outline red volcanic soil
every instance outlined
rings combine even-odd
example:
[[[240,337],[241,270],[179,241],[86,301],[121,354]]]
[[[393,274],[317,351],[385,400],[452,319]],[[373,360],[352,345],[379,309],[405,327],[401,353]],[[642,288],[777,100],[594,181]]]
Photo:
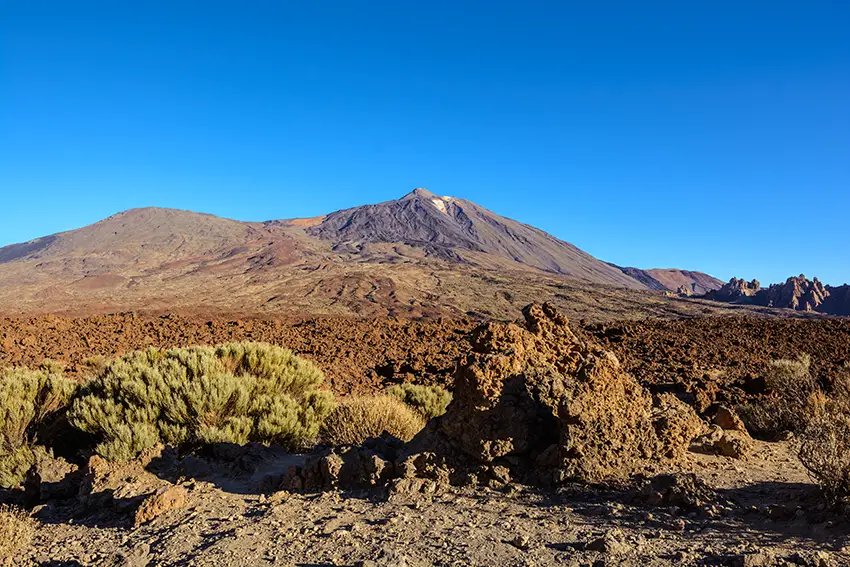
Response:
[[[85,361],[96,356],[111,357],[150,346],[171,347],[218,344],[233,341],[261,341],[282,345],[316,362],[325,372],[333,389],[339,393],[378,388],[387,381],[415,380],[421,383],[450,383],[456,362],[469,349],[466,337],[476,324],[471,321],[443,319],[424,321],[397,320],[389,318],[373,320],[346,318],[313,319],[300,321],[277,319],[205,319],[168,315],[159,317],[119,314],[76,318],[65,318],[53,316],[0,319],[0,365],[36,365],[46,358],[64,362],[71,374],[82,377],[86,369]]]
[[[324,370],[333,389],[341,394],[379,389],[390,383],[405,381],[451,385],[456,362],[471,349],[466,335],[479,323],[471,320],[447,318],[421,321],[398,319],[319,318],[302,320],[201,318],[170,315],[161,317],[123,314],[77,318],[44,317],[0,319],[0,365],[34,365],[49,357],[66,363],[71,374],[83,377],[86,359],[95,356],[110,357],[147,346],[168,347],[250,340],[280,344],[313,360]],[[703,391],[713,401],[759,392],[758,379],[771,359],[796,357],[803,352],[811,355],[814,372],[827,386],[850,360],[850,319],[818,319],[814,320],[716,317],[673,321],[659,320],[573,326],[613,350],[628,370],[653,390],[671,390],[694,396]]]

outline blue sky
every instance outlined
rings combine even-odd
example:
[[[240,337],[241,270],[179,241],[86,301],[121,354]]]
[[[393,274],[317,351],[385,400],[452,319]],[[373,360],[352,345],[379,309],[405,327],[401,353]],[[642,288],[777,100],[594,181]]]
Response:
[[[311,216],[350,206],[396,198],[416,187],[473,200],[501,214],[533,224],[610,262],[641,267],[679,267],[773,282],[801,272],[834,284],[850,282],[850,2],[632,2],[282,1],[56,2],[0,0],[0,245],[86,225],[121,210],[141,206],[177,207],[245,220]]]

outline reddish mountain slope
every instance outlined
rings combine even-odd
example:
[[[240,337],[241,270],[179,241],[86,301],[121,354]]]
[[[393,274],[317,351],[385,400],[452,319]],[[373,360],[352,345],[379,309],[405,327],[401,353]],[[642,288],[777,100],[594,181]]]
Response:
[[[551,301],[571,316],[600,320],[640,317],[684,316],[731,309],[727,307],[673,299],[571,245],[537,229],[500,216],[466,200],[442,197],[418,189],[400,200],[339,211],[318,218],[248,223],[185,211],[151,208],[126,211],[84,228],[0,248],[0,314],[53,313],[77,314],[128,311],[171,311],[238,314],[322,314],[376,316],[392,315],[407,316],[466,315],[514,319],[523,306],[533,301]]]

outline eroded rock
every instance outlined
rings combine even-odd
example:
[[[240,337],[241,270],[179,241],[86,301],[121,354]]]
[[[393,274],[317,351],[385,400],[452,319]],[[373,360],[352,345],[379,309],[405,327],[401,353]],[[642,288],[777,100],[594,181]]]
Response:
[[[137,526],[148,522],[169,511],[181,508],[187,504],[188,498],[188,492],[181,486],[173,486],[167,488],[161,489],[154,494],[146,498],[139,507],[135,515],[134,522]]]
[[[578,338],[571,330],[567,320],[550,305],[531,305],[524,309],[525,325],[489,323],[478,328],[472,336],[472,352],[461,362],[456,375],[454,397],[445,415],[432,421],[410,444],[411,452],[430,452],[446,457],[459,474],[467,474],[471,468],[502,466],[510,470],[510,476],[534,483],[571,480],[594,481],[609,477],[626,475],[644,459],[684,453],[693,435],[702,427],[693,411],[679,401],[662,396],[655,412],[650,394],[621,368],[616,356],[595,344]]]

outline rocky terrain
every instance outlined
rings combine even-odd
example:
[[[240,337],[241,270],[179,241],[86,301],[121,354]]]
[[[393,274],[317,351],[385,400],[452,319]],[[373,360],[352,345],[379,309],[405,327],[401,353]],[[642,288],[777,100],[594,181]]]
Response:
[[[712,287],[714,279],[701,273],[676,270],[621,270],[537,229],[501,216],[463,199],[438,196],[419,188],[399,200],[340,211],[312,219],[241,222],[192,212],[152,208],[127,211],[86,227],[0,248],[0,315],[57,313],[81,315],[127,311],[254,315],[334,315],[427,317],[440,315],[515,318],[523,306],[533,301],[551,301],[569,314],[603,320],[652,316],[671,317],[723,311],[724,307],[685,303],[669,291],[690,295]]]
[[[795,311],[812,312],[843,316],[850,315],[850,285],[846,284],[838,287],[824,286],[816,277],[811,280],[802,275],[788,278],[785,283],[771,285],[767,288],[762,288],[760,282],[753,280],[749,282],[742,279],[732,278],[728,283],[717,289],[709,291],[703,295],[704,298],[721,302],[791,309]]]
[[[155,519],[135,526],[132,503],[108,494],[110,480],[90,499],[107,503],[86,513],[79,504],[42,506],[35,512],[41,523],[33,543],[19,554],[15,564],[71,567],[168,565],[231,566],[352,566],[377,567],[589,565],[635,566],[838,566],[847,564],[846,528],[807,508],[812,489],[787,444],[756,443],[756,449],[746,462],[690,452],[676,467],[677,473],[657,480],[543,491],[513,483],[500,487],[447,487],[431,494],[394,492],[391,496],[374,489],[267,493],[251,488],[250,477],[280,465],[281,456],[265,455],[241,473],[214,461],[199,479],[189,478],[172,483],[140,467],[124,469],[137,479],[136,492],[178,487],[182,496],[173,509],[162,508]],[[666,471],[660,467],[645,471],[651,478]]]
[[[112,357],[149,346],[165,348],[246,340],[262,341],[282,345],[316,362],[328,377],[334,389],[341,393],[381,388],[386,382],[410,381],[451,386],[457,361],[470,351],[469,333],[480,323],[474,320],[446,318],[432,320],[324,318],[292,319],[240,319],[120,314],[72,318],[49,316],[22,318],[0,318],[0,365],[37,365],[47,358],[64,363],[72,375],[83,377],[86,360],[95,357]],[[656,320],[595,323],[571,319],[571,327],[576,333],[589,335],[613,351],[629,371],[646,385],[700,382],[709,373],[724,384],[747,383],[757,379],[771,359],[794,358],[802,352],[812,355],[815,373],[828,381],[850,358],[850,319],[794,319],[742,317],[711,317],[680,320]]]
[[[44,460],[20,489],[0,491],[0,500],[30,504],[37,523],[34,540],[15,555],[13,565],[125,566],[162,565],[357,565],[369,566],[518,565],[788,566],[835,567],[850,563],[847,521],[826,507],[796,457],[793,440],[767,443],[751,439],[729,409],[736,395],[746,396],[769,358],[807,352],[818,362],[815,373],[827,381],[850,356],[850,327],[845,320],[716,319],[584,325],[569,321],[549,305],[527,307],[523,321],[475,325],[468,321],[384,321],[358,327],[342,320],[206,323],[181,319],[122,316],[74,320],[55,318],[4,321],[3,356],[33,361],[47,352],[54,336],[87,337],[93,351],[107,354],[157,341],[200,342],[245,338],[275,340],[309,353],[334,378],[334,389],[379,388],[397,379],[445,381],[455,394],[446,414],[433,420],[408,444],[385,436],[360,446],[318,447],[306,454],[288,454],[275,447],[218,445],[185,454],[160,446],[129,462],[108,463],[96,455],[72,466]],[[41,323],[45,332],[33,340],[17,338]],[[56,358],[80,359],[69,341]],[[366,354],[353,356],[360,344]]]

